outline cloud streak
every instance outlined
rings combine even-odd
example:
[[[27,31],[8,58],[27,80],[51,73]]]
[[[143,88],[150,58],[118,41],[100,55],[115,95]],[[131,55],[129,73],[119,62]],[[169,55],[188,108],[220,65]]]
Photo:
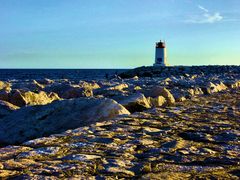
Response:
[[[198,5],[198,8],[206,12],[209,12],[209,10],[200,5]]]
[[[199,8],[202,12],[201,14],[196,16],[192,16],[191,18],[186,21],[187,23],[202,24],[210,24],[222,21],[224,17],[218,12],[212,12],[210,11],[204,7],[200,5],[198,5],[198,10]]]

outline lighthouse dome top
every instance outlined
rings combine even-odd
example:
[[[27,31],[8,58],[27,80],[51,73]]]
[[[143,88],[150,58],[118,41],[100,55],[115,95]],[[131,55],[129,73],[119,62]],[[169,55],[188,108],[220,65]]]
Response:
[[[165,48],[166,46],[164,41],[163,43],[160,39],[160,41],[156,43],[156,48]]]

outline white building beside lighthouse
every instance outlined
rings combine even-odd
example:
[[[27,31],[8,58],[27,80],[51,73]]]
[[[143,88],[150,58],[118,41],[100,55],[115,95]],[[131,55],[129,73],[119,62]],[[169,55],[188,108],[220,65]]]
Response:
[[[167,66],[167,53],[166,46],[165,42],[163,42],[160,40],[161,41],[156,43],[155,57],[155,61],[154,66]]]

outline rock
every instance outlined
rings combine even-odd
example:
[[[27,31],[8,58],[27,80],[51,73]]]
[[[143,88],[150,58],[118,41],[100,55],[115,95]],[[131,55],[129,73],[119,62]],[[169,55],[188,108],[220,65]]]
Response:
[[[169,90],[167,90],[167,89],[160,86],[155,86],[157,87],[153,87],[152,89],[145,91],[145,93],[144,93],[147,97],[151,97],[155,98],[156,97],[163,96],[166,100],[168,105],[173,105],[175,103],[175,99]]]
[[[62,98],[62,95],[69,90],[75,87],[75,86],[72,85],[67,82],[64,82],[60,83],[55,83],[46,87],[45,87],[44,91],[47,92],[53,92],[58,94],[58,96]],[[80,88],[78,85],[77,88]]]
[[[153,179],[151,180],[165,179],[178,180],[191,179],[191,174],[186,172],[185,173],[179,172],[163,171],[164,172],[152,173],[146,174],[141,177],[141,179],[146,180]]]
[[[94,81],[92,82],[81,81],[80,80],[79,85],[81,88],[90,89],[92,90],[100,88],[100,86],[95,82]]]
[[[59,96],[55,93],[54,92],[50,92],[48,95],[48,96],[52,101],[59,100],[60,100]]]
[[[39,158],[49,156],[53,156],[57,154],[61,151],[61,148],[59,147],[40,147],[42,148],[38,148],[30,151],[20,153],[17,157],[19,159],[23,159],[31,157],[32,159],[37,158]]]
[[[194,93],[194,89],[187,89],[187,92],[192,96],[194,96],[195,92]]]
[[[76,154],[72,155],[69,155],[62,158],[62,159],[66,161],[66,160],[70,161],[68,160],[73,161],[91,161],[96,159],[100,159],[102,157],[100,156],[93,155],[83,154]]]
[[[30,106],[33,105],[44,105],[60,99],[57,94],[53,93],[48,94],[42,91],[38,92],[40,93],[35,93],[30,91],[26,92],[22,92],[18,90],[14,90],[10,95],[10,100],[9,100],[11,103],[20,107],[28,105]]]
[[[82,97],[92,97],[93,95],[93,91],[91,89],[81,88],[72,88],[68,90],[64,93],[63,93],[61,97],[65,99],[77,98]]]
[[[204,94],[201,88],[197,87],[195,88],[194,89],[194,95],[200,95]]]
[[[0,90],[0,100],[7,101],[9,101],[9,92],[8,92],[4,90]]]
[[[46,78],[45,79],[39,80],[38,81],[39,83],[45,85],[49,85],[54,83],[54,80],[53,80]]]
[[[19,159],[13,160],[15,159],[11,159],[4,162],[4,167],[9,170],[20,169],[25,169],[30,166],[40,167],[43,164],[33,161],[35,160],[27,159]]]
[[[33,148],[22,146],[5,146],[7,147],[0,148],[0,160],[3,161],[5,160],[14,158],[15,156],[22,152],[25,152],[30,150]]]
[[[12,85],[12,89],[16,89],[15,90],[17,89],[23,91],[33,91],[38,92],[36,91],[41,91],[43,90],[45,86],[39,83],[35,80],[31,80],[33,81],[27,82],[16,83]]]
[[[124,107],[113,100],[104,98],[100,99],[92,98],[80,98],[76,99],[57,101],[47,105],[39,106],[26,107],[16,111],[16,112],[11,114],[0,121],[0,144],[12,144],[21,143],[27,140],[39,137],[47,136],[54,133],[59,133],[69,129],[72,129],[87,125],[99,121],[107,120],[116,117],[117,115],[130,114]]]
[[[128,88],[128,84],[122,83],[123,84],[119,84],[108,88],[105,90],[115,90],[122,91],[124,89]]]
[[[199,142],[209,142],[213,141],[213,140],[209,134],[201,133],[203,132],[196,132],[191,131],[187,132],[184,132],[179,134],[179,136],[186,140],[189,140]]]
[[[17,171],[7,170],[0,170],[0,178],[3,179],[7,179],[9,177],[13,176],[17,174]]]
[[[135,86],[134,89],[136,91],[138,91],[142,89],[140,86]]]
[[[131,112],[137,112],[145,110],[149,108],[151,108],[151,107],[148,101],[144,95],[140,93],[135,93],[137,94],[134,94],[124,98],[124,99],[117,101],[121,104],[127,109]]]
[[[187,99],[186,98],[182,96],[183,97],[179,97],[178,99],[175,100],[178,102],[183,102]]]
[[[50,93],[49,95],[42,91],[38,93],[29,92],[23,93],[23,97],[25,98],[26,104],[27,105],[44,105],[60,99],[56,93]]]
[[[115,99],[116,96],[118,100],[118,97],[125,96],[127,96],[127,92],[116,90],[99,89],[98,89],[95,91],[94,90],[94,95],[99,96],[109,97],[110,98]]]
[[[171,93],[170,91],[165,88],[163,88],[161,94],[164,98],[165,96],[166,101],[167,99],[167,104],[170,105],[176,104],[175,103],[175,99]]]
[[[11,84],[9,83],[5,83],[7,82],[0,81],[0,90],[3,90],[8,92],[11,91]]]
[[[18,109],[19,109],[19,107],[12,104],[8,102],[0,100],[0,118],[4,117],[5,116]]]
[[[164,105],[167,101],[166,100],[163,96],[159,96],[155,98],[149,97],[148,99],[150,100],[148,100],[152,106],[156,107],[160,107]]]
[[[218,91],[219,92],[227,89],[228,87],[224,84],[222,83],[224,82],[220,82],[220,83],[216,85],[216,87]]]
[[[105,86],[103,83],[103,88],[96,89],[94,92],[94,95],[103,95],[103,96],[112,98],[114,96],[123,96],[129,92],[125,90],[129,87],[128,84],[122,83],[124,84],[119,84],[119,83],[117,84],[112,84],[114,85],[109,84],[105,84]]]
[[[238,141],[238,140],[240,133],[239,134],[232,132],[224,132],[222,133],[221,133],[215,136],[214,139],[216,142],[223,142],[225,143],[229,141]]]
[[[240,80],[236,80],[238,81],[233,81],[235,82],[231,83],[230,87],[232,88],[236,88],[240,87]]]
[[[135,76],[131,79],[136,80],[140,79],[139,78],[138,76]]]
[[[42,146],[44,145],[45,146],[56,143],[60,143],[61,141],[61,139],[55,136],[51,136],[49,137],[45,137],[39,138],[32,140],[27,141],[23,143],[23,145],[31,147],[37,147],[42,145]]]
[[[93,93],[91,89],[83,88],[82,88],[78,85],[72,85],[68,83],[64,83],[60,84],[54,84],[45,88],[45,91],[49,92],[53,92],[57,93],[60,98],[69,99],[74,98],[85,97],[89,97],[93,96]]]
[[[12,91],[9,95],[9,102],[17,106],[22,107],[26,105],[26,103],[25,99],[20,91],[21,90],[16,90]]]
[[[111,138],[95,138],[90,141],[92,142],[100,143],[104,144],[108,144],[113,142],[113,139]]]
[[[133,172],[120,167],[110,167],[105,170],[109,173],[112,173],[118,175],[122,177],[132,177],[136,174]]]
[[[227,89],[227,86],[221,82],[219,83],[213,84],[215,83],[209,82],[208,81],[207,86],[206,84],[203,88],[202,86],[202,89],[205,94],[210,94],[222,91]]]
[[[34,79],[32,83],[36,86],[34,87],[41,90],[44,89],[45,86],[39,83],[35,80]]]

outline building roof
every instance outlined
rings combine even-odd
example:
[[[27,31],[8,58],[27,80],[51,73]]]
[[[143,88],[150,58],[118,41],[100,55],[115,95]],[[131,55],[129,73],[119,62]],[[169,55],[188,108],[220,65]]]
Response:
[[[161,42],[157,42],[156,44],[156,48],[165,48],[166,47],[165,42],[159,41]]]

